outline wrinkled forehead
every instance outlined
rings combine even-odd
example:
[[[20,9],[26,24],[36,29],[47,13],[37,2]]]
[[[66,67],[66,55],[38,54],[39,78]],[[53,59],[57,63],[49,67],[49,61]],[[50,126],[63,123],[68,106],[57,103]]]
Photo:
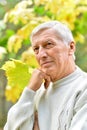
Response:
[[[43,39],[47,41],[48,40],[53,39],[57,39],[62,40],[60,36],[58,35],[57,31],[52,28],[45,28],[43,29],[42,29],[36,32],[32,37],[32,44],[34,42],[43,40]]]
[[[47,30],[48,30],[49,33],[49,30],[54,31],[56,30],[52,27],[51,27],[47,26],[49,27],[45,26],[45,27],[40,25],[33,29],[32,33],[31,31],[30,39],[32,43],[32,38],[36,35],[38,35],[42,33]]]

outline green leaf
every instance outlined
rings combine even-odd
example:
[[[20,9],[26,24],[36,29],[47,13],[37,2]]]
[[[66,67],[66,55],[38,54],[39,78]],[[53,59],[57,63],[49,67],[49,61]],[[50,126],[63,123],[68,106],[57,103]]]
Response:
[[[13,30],[9,29],[6,30],[6,35],[9,37],[15,34],[15,32]]]
[[[43,16],[45,13],[44,6],[42,5],[38,6],[34,6],[34,10],[37,15]]]

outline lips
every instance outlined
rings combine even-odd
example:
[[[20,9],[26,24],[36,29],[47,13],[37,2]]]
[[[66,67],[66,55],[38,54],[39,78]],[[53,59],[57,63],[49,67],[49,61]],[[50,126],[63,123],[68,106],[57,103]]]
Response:
[[[42,62],[41,65],[42,66],[47,66],[51,64],[53,62],[51,61],[44,61],[46,62]]]

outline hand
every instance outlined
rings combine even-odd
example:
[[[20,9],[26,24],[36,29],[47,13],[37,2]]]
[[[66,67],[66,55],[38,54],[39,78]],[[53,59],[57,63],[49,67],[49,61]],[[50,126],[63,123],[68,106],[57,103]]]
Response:
[[[39,69],[35,69],[33,72],[33,73],[28,86],[29,88],[35,91],[38,90],[43,82],[44,80],[44,84],[45,88],[48,88],[50,81],[50,77],[41,70]]]

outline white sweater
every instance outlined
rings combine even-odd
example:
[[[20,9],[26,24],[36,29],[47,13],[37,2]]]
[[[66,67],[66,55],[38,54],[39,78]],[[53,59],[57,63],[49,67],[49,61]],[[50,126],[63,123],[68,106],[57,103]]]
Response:
[[[57,81],[58,82],[51,83],[47,90],[45,89],[43,85],[42,86],[37,92],[35,92],[26,87],[23,92],[18,102],[9,110],[8,115],[7,122],[4,128],[4,130],[33,130],[34,115],[34,111],[37,110],[38,112],[38,118],[40,130],[87,130],[87,74],[81,70],[77,66],[77,68],[73,73],[62,79]]]

